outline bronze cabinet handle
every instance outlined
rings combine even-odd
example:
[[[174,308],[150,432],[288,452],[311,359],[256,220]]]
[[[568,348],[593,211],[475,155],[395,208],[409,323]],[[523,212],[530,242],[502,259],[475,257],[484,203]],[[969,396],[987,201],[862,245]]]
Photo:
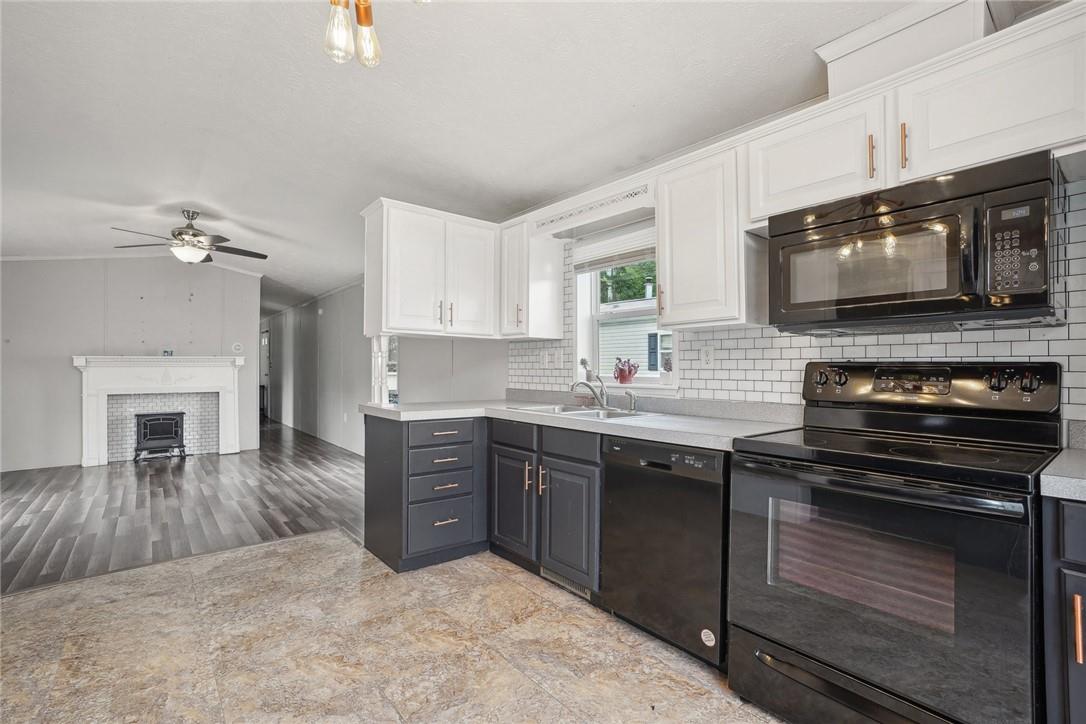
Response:
[[[1083,598],[1081,594],[1074,594],[1072,600],[1074,629],[1075,662],[1079,665],[1086,663],[1086,656],[1084,656],[1083,623]]]
[[[867,139],[868,167],[868,175],[869,179],[873,179],[875,176],[875,168],[874,151],[875,143],[873,134],[868,134]]]
[[[453,302],[450,302],[448,306],[449,312],[449,326],[453,326]]]
[[[447,519],[442,521],[434,521],[432,524],[433,527],[438,527],[459,522],[460,519],[457,517],[451,517]]]
[[[516,306],[515,326],[518,327],[521,325],[521,314],[522,308],[519,302]]]
[[[543,484],[543,477],[546,471],[541,465],[538,470],[538,494],[541,496],[543,492],[548,486]]]
[[[439,485],[432,488],[435,491],[458,488],[461,485],[458,483],[451,483],[449,484]]]
[[[448,457],[446,458],[441,458],[433,459],[432,463],[436,464],[439,463],[447,463],[459,461],[459,457]]]
[[[432,436],[445,436],[458,434],[459,430],[452,430],[450,431],[436,431],[432,433]]]
[[[444,324],[444,309],[443,300],[439,300],[437,304],[437,308],[439,313],[439,324]]]
[[[530,474],[531,466],[526,460],[524,463],[524,490],[528,491],[531,485],[530,480]]]
[[[907,124],[903,121],[900,125],[900,160],[901,168],[904,169],[907,167],[908,156],[907,155]]]

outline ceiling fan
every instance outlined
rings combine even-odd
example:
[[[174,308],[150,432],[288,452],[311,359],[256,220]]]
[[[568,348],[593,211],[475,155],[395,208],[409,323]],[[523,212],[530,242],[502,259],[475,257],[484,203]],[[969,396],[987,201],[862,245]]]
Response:
[[[186,263],[207,263],[213,261],[210,251],[219,252],[258,259],[268,259],[266,254],[239,248],[223,246],[231,240],[219,235],[207,234],[202,230],[195,227],[193,223],[198,217],[200,212],[190,209],[183,209],[181,213],[187,221],[186,225],[173,228],[169,237],[115,227],[110,227],[114,230],[162,239],[169,243],[158,243],[119,245],[113,248],[131,248],[165,246],[180,260]]]

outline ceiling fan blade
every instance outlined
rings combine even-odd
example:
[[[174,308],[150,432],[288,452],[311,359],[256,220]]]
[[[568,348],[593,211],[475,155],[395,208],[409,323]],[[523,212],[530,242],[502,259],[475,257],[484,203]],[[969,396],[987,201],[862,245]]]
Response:
[[[172,237],[168,237],[154,234],[125,229],[117,227],[110,227],[111,229],[119,231],[153,237],[163,239],[167,241],[173,241]]]
[[[258,259],[266,259],[269,257],[265,254],[234,247],[228,247],[215,245],[208,247],[217,252],[232,254],[247,257]]]
[[[142,244],[122,245],[114,246],[113,248],[121,249],[126,248],[154,247],[167,247],[172,246],[172,244],[164,243],[151,243],[147,244]]]
[[[218,235],[210,234],[212,235],[204,235],[196,237],[195,241],[200,244],[209,246],[212,245],[227,243],[231,239]]]
[[[209,253],[202,259],[200,263],[209,263],[213,261],[213,259],[210,253]]]

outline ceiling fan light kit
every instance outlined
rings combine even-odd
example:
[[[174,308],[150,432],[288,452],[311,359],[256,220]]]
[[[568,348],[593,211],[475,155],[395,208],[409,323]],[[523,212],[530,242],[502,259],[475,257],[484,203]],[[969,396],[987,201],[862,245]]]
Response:
[[[183,208],[182,213],[187,223],[170,231],[173,238],[116,227],[110,227],[115,230],[163,239],[166,243],[119,245],[114,248],[133,248],[163,246],[168,247],[173,255],[182,262],[191,264],[213,262],[211,251],[219,252],[263,260],[269,258],[265,254],[235,247],[223,246],[231,240],[219,235],[209,234],[195,227],[193,222],[199,215],[199,211]]]
[[[349,13],[350,0],[330,0],[331,8],[325,33],[324,48],[326,53],[335,63],[343,64],[355,56],[363,66],[374,68],[381,62],[381,49],[373,23],[373,16],[371,0],[355,0],[355,17],[357,27],[352,35]]]

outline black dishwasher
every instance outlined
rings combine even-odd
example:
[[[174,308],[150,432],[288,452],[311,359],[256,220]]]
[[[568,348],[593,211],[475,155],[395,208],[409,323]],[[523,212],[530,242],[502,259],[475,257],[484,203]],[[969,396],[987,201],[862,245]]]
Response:
[[[724,453],[620,438],[604,437],[604,500],[601,513],[600,602],[604,608],[695,656],[723,668],[725,647],[724,597],[727,496],[727,470]]]

